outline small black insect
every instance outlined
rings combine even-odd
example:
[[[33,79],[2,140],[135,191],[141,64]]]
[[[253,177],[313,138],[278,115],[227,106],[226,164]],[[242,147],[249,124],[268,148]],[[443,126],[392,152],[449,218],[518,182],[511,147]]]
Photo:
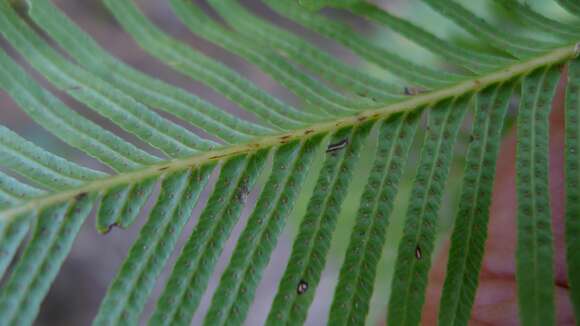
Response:
[[[404,87],[404,95],[411,96],[417,95],[425,92],[421,89],[420,88],[412,87]]]
[[[117,227],[119,227],[119,224],[116,222],[110,224],[106,227],[108,228],[102,233],[107,234],[114,228]]]
[[[302,280],[301,279],[297,287],[297,294],[300,295],[305,293],[308,289],[308,283],[306,281]]]
[[[326,153],[330,153],[338,151],[344,148],[348,145],[348,139],[345,138],[339,142],[333,144],[329,144],[327,148]]]
[[[415,256],[417,260],[421,260],[422,258],[422,252],[420,247],[418,245],[415,250]]]
[[[79,201],[85,198],[88,194],[86,192],[82,192],[78,194],[75,197],[76,200]]]

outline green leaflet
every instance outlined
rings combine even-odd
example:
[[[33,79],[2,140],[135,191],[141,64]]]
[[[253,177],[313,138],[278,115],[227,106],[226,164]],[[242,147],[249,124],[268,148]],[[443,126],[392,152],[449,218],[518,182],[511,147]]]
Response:
[[[238,157],[226,163],[203,212],[200,216],[197,225],[183,248],[161,295],[149,323],[151,325],[185,325],[190,323],[205,290],[212,272],[225,243],[238,219],[246,199],[252,189],[265,162],[268,152],[264,150],[247,157]]]
[[[335,116],[351,114],[361,109],[367,109],[380,106],[378,104],[366,99],[350,97],[340,94],[319,81],[304,73],[294,65],[290,64],[281,56],[270,50],[256,47],[257,43],[242,35],[232,33],[206,15],[200,7],[192,3],[178,0],[169,1],[175,13],[192,33],[199,35],[212,42],[240,56],[253,63],[289,89],[293,93],[311,106],[322,110],[327,113]]]
[[[555,322],[553,246],[552,239],[550,201],[548,176],[549,116],[555,91],[560,73],[560,66],[536,70],[524,78],[522,86],[522,94],[517,123],[516,184],[518,203],[518,231],[516,255],[516,274],[520,312],[521,325],[553,325]]]
[[[446,181],[448,175],[456,137],[470,100],[470,96],[444,101],[430,109],[428,127],[412,191],[411,200],[407,209],[403,238],[400,240],[388,308],[387,319],[388,325],[418,325],[421,317],[421,311],[425,298],[425,292],[428,274],[431,264],[431,255],[433,251],[439,209]]]
[[[45,192],[44,191],[28,185],[17,180],[11,177],[0,171],[0,204],[0,208],[2,208],[17,204],[28,197],[33,197],[41,195]]]
[[[308,140],[303,144],[293,143],[282,146],[275,154],[272,172],[259,198],[255,209],[249,219],[245,228],[238,241],[230,263],[222,275],[218,288],[213,296],[211,306],[205,318],[204,325],[240,325],[244,323],[248,311],[251,305],[262,274],[267,265],[287,218],[290,214],[311,165],[315,152],[321,141],[321,137],[315,137]]]
[[[203,189],[213,168],[212,166],[203,166],[194,171],[190,169],[169,175],[162,182],[160,194],[147,222],[142,228],[138,237],[134,242],[127,256],[101,304],[99,311],[94,321],[93,325],[130,325],[138,323],[140,314],[155,284],[155,281],[170,255],[184,226],[191,216],[199,195]]]
[[[335,133],[331,138],[324,164],[321,171],[312,197],[309,202],[306,214],[303,219],[297,236],[294,241],[292,252],[267,319],[267,325],[301,324],[305,321],[307,313],[314,296],[330,247],[330,243],[342,202],[346,194],[358,156],[372,126],[370,122],[356,128],[344,128]]]
[[[566,231],[565,232],[568,275],[570,287],[570,292],[576,318],[576,320],[580,320],[580,274],[577,272],[580,271],[580,232],[580,116],[580,59],[575,59],[568,66],[568,82],[566,92],[565,125],[565,177],[566,183],[565,187],[566,196],[565,223]]]
[[[503,6],[507,11],[516,16],[527,25],[534,27],[541,31],[546,31],[553,35],[563,39],[572,41],[580,39],[580,28],[577,26],[560,22],[546,17],[532,9],[527,5],[520,4],[517,0],[493,0],[498,4]]]
[[[397,76],[415,85],[430,88],[437,88],[457,82],[464,78],[458,75],[441,71],[437,71],[423,66],[415,64],[390,52],[384,48],[376,46],[361,36],[357,35],[347,26],[336,21],[305,11],[289,1],[269,0],[263,0],[266,4],[281,15],[289,18],[310,29],[311,29],[344,45],[362,57],[370,61],[391,72]]]
[[[79,67],[67,61],[53,49],[27,25],[21,20],[7,2],[0,1],[0,31],[11,44],[40,72],[57,87],[129,132],[162,151],[171,158],[187,156],[202,150],[211,149],[216,143],[202,138],[182,127],[160,116],[132,98],[119,91],[107,83]]]
[[[481,39],[499,50],[506,51],[518,58],[526,58],[549,50],[558,46],[551,43],[518,36],[503,32],[486,22],[481,18],[472,13],[454,0],[421,0],[443,15],[448,18],[473,35]]]
[[[15,254],[18,247],[24,238],[29,228],[29,220],[33,217],[29,216],[13,222],[0,222],[0,280]],[[23,183],[1,172],[0,173],[0,209],[16,205],[26,199],[32,197],[42,195],[43,191]]]
[[[205,56],[185,45],[171,38],[162,32],[143,16],[134,5],[131,0],[105,0],[104,2],[122,25],[135,39],[143,49],[172,67],[194,79],[198,79],[230,99],[233,102],[240,105],[248,111],[253,113],[276,128],[286,130],[303,126],[305,122],[313,122],[319,120],[317,116],[298,110],[277,100],[222,64]]]
[[[140,72],[110,55],[47,0],[28,0],[30,16],[62,49],[56,49],[31,27],[24,10],[16,13],[11,0],[0,0],[0,32],[19,54],[60,90],[81,102],[143,142],[144,150],[109,132],[75,112],[37,84],[4,50],[0,50],[0,89],[10,96],[35,122],[65,142],[115,169],[111,175],[84,168],[47,152],[0,125],[0,275],[6,272],[22,242],[22,253],[0,287],[0,325],[31,324],[82,223],[98,197],[103,197],[97,215],[97,229],[104,233],[114,226],[129,228],[161,178],[163,183],[157,202],[105,297],[95,324],[139,324],[144,307],[189,218],[216,161],[225,161],[211,198],[184,247],[152,315],[149,324],[189,324],[201,301],[222,250],[272,149],[273,168],[219,284],[204,324],[244,324],[263,274],[323,136],[332,135],[323,167],[268,318],[269,325],[304,323],[324,269],[337,218],[360,150],[372,125],[382,119],[380,141],[374,168],[364,191],[329,317],[330,324],[364,324],[385,232],[405,160],[422,109],[429,107],[430,122],[408,210],[404,236],[400,246],[389,306],[389,325],[414,325],[420,321],[439,208],[458,130],[472,93],[479,99],[472,139],[466,156],[468,165],[452,243],[439,324],[465,324],[469,316],[480,269],[494,165],[511,84],[533,70],[524,83],[518,150],[518,282],[523,324],[553,324],[554,305],[548,183],[547,127],[549,107],[558,72],[551,67],[572,59],[580,29],[550,19],[514,1],[503,4],[536,30],[555,34],[564,41],[541,42],[511,34],[486,23],[454,0],[424,0],[440,13],[489,45],[504,51],[512,57],[483,54],[459,45],[359,0],[301,0],[263,0],[277,13],[338,43],[370,63],[386,69],[407,83],[394,86],[318,47],[316,35],[304,35],[300,27],[289,30],[276,27],[290,23],[261,9],[252,14],[245,2],[207,0],[226,25],[193,4],[173,0],[174,9],[194,33],[260,67],[295,93],[306,109],[286,105],[217,60],[164,33],[142,14],[132,0],[105,0],[117,19],[143,49],[183,75],[199,80],[257,118],[257,123],[242,120],[185,91]],[[579,268],[580,234],[578,127],[579,68],[576,60],[570,67],[566,109],[566,235],[570,288],[576,313],[580,316]],[[339,6],[384,24],[432,53],[448,59],[450,67],[471,69],[474,75],[460,75],[417,64],[374,43],[369,31],[358,33],[336,15],[340,10],[315,13],[303,7]],[[575,0],[558,0],[571,14],[578,13]],[[155,147],[166,155],[162,159],[147,153]],[[415,96],[415,85],[432,92]],[[77,64],[71,62],[58,50],[64,50]],[[200,137],[190,127],[205,131]]]
[[[16,221],[6,222],[0,223],[0,278],[3,276],[16,253],[17,250],[21,243],[24,239],[29,229],[30,221],[34,216],[25,216]]]
[[[514,61],[504,57],[494,56],[488,54],[476,52],[467,48],[460,47],[441,39],[420,27],[413,24],[405,20],[394,16],[374,5],[367,3],[361,3],[348,8],[352,11],[357,14],[385,25],[417,44],[441,56],[441,57],[455,62],[474,72],[482,72],[495,70]]]
[[[40,305],[69,251],[84,220],[92,208],[94,196],[88,195],[71,202],[47,209],[40,213],[37,219],[32,236],[22,255],[16,264],[12,273],[0,290],[0,325],[27,325],[32,323],[37,314]],[[23,222],[21,218],[16,223]]]
[[[75,164],[44,150],[30,142],[22,138],[10,130],[0,125],[0,164],[26,177],[37,184],[53,189],[59,189],[68,188],[81,185],[85,181],[93,180],[106,174],[90,169]]]
[[[121,62],[103,49],[87,34],[82,31],[48,0],[31,0],[29,4],[29,14],[34,21],[80,63],[93,73],[110,82],[134,98],[150,106],[170,113],[230,143],[237,142],[241,140],[249,140],[251,136],[263,135],[273,130],[268,128],[242,120],[183,90],[151,77]],[[112,69],[115,73],[111,74]]]
[[[256,16],[236,1],[209,0],[210,5],[236,30],[256,42],[263,47],[276,47],[292,60],[328,82],[334,84],[342,90],[348,92],[380,102],[388,102],[402,98],[403,89],[381,79],[376,78],[357,68],[349,66],[291,32],[280,28]]]
[[[297,1],[301,5],[306,8],[310,10],[317,10],[326,7],[347,7],[353,4],[361,2],[363,0],[290,0],[293,1]]]
[[[118,171],[126,171],[145,164],[153,164],[157,159],[80,115],[67,107],[57,98],[43,89],[1,49],[0,51],[0,60],[2,64],[0,68],[0,87],[6,91],[34,121],[68,144],[83,151]]]
[[[107,233],[115,226],[125,229],[132,225],[144,205],[155,187],[156,183],[156,178],[152,178],[139,182],[128,185],[124,185],[107,190],[102,199],[97,214],[96,229],[102,233]]]
[[[579,17],[580,17],[580,3],[579,3],[575,0],[556,0],[557,3],[563,8],[570,13]]]
[[[471,311],[477,287],[487,233],[488,217],[495,172],[495,168],[502,134],[503,124],[514,87],[512,83],[494,86],[484,90],[477,95],[477,103],[470,144],[467,151],[465,172],[463,179],[462,191],[453,231],[447,270],[443,291],[439,307],[439,325],[467,325],[471,315]]]
[[[422,111],[409,114],[397,114],[384,121],[380,127],[379,140],[375,161],[360,201],[360,205],[357,214],[356,223],[352,231],[350,241],[340,273],[329,315],[329,324],[336,325],[364,325],[369,308],[369,304],[373,291],[376,270],[385,241],[385,236],[389,218],[397,195],[399,183]]]

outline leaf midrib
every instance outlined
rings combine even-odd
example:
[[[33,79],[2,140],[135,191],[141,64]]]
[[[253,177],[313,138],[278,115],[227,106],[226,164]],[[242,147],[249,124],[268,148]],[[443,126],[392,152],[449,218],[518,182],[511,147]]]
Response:
[[[457,97],[472,91],[477,91],[493,84],[503,82],[527,73],[538,68],[553,65],[563,61],[577,57],[580,42],[555,49],[544,54],[516,64],[505,67],[497,71],[460,82],[454,85],[428,93],[414,96],[406,100],[395,103],[382,108],[362,111],[358,114],[340,118],[329,122],[322,122],[313,124],[308,127],[268,136],[258,137],[249,142],[220,148],[178,159],[166,160],[156,164],[131,171],[126,173],[114,175],[86,183],[76,188],[35,198],[18,207],[13,207],[0,212],[0,222],[9,221],[19,217],[28,212],[38,210],[56,203],[72,200],[80,194],[104,190],[117,186],[136,182],[151,177],[161,176],[163,174],[203,165],[215,161],[249,153],[265,148],[275,147],[299,139],[306,139],[322,133],[332,132],[344,127],[358,125],[369,120],[379,120],[399,112],[409,112],[438,102],[448,98]]]

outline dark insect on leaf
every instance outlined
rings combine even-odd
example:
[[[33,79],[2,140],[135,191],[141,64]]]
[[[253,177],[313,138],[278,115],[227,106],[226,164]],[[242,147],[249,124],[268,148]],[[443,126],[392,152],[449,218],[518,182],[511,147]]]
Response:
[[[75,200],[79,201],[83,199],[87,196],[87,193],[86,192],[82,192],[80,193],[75,196]]]
[[[343,139],[342,141],[332,144],[328,145],[326,152],[326,153],[330,153],[338,151],[344,148],[348,145],[348,139]]]
[[[117,222],[109,224],[107,228],[104,232],[103,234],[108,234],[113,228],[118,227],[119,227],[119,224]]]
[[[420,94],[425,92],[424,90],[416,87],[404,87],[404,94],[408,96],[412,96]]]
[[[415,250],[415,256],[417,260],[421,260],[422,258],[422,252],[420,247],[418,245]]]
[[[300,295],[305,293],[308,289],[308,283],[306,281],[302,280],[301,279],[297,287],[297,294]]]

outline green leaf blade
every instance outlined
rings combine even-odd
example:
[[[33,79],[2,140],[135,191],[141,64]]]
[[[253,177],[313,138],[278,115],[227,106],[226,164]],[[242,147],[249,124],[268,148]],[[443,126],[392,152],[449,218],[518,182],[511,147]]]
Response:
[[[256,115],[277,129],[298,128],[306,122],[312,122],[318,120],[316,116],[296,109],[272,97],[230,69],[218,62],[203,55],[189,47],[169,37],[158,29],[140,13],[130,0],[109,1],[105,0],[106,5],[127,31],[131,34],[143,49],[192,78],[201,80],[209,86]]]
[[[497,69],[501,66],[506,65],[513,61],[505,57],[494,56],[469,50],[468,48],[463,48],[441,39],[420,27],[413,24],[403,19],[399,18],[376,6],[366,3],[361,3],[349,8],[354,13],[375,21],[391,28],[408,39],[448,60],[455,62],[474,72],[483,72]]]
[[[580,17],[580,5],[577,1],[573,0],[556,0],[557,3],[563,8],[570,13],[576,16]]]
[[[430,109],[429,113],[428,131],[426,135],[412,191],[411,200],[407,209],[405,225],[402,238],[399,245],[388,308],[387,323],[394,325],[419,325],[424,300],[428,274],[431,266],[431,256],[433,252],[438,213],[446,180],[448,175],[456,137],[461,123],[469,103],[470,97],[466,97],[442,102]]]
[[[251,136],[263,135],[272,129],[242,120],[183,90],[149,76],[123,63],[111,55],[102,48],[87,34],[82,31],[65,15],[47,0],[34,0],[29,2],[29,13],[34,22],[52,37],[62,48],[67,50],[75,59],[93,73],[108,81],[112,82],[126,93],[145,104],[168,112],[230,143],[244,139],[249,140]],[[111,75],[111,69],[117,72]]]
[[[4,167],[9,168],[16,172],[41,185],[53,189],[60,189],[78,186],[84,182],[105,176],[106,174],[87,168],[77,165],[47,151],[26,140],[10,130],[0,125],[0,162]]]
[[[373,98],[379,102],[384,102],[402,98],[402,89],[384,80],[375,77],[361,70],[346,64],[289,31],[280,28],[258,17],[235,1],[229,1],[209,0],[210,5],[234,28],[245,36],[252,39],[263,47],[273,46],[283,51],[290,59],[343,90],[356,94],[362,97]]]
[[[364,38],[356,34],[347,26],[336,21],[328,19],[323,16],[305,11],[289,1],[267,0],[263,0],[267,5],[281,15],[287,17],[312,30],[337,41],[369,61],[378,65],[382,68],[393,73],[403,79],[416,85],[428,88],[437,88],[457,82],[465,77],[456,74],[439,71],[420,65],[411,62],[391,52],[386,49],[375,45]]]
[[[495,175],[495,167],[501,139],[503,124],[506,115],[514,85],[507,84],[489,88],[478,95],[478,101],[473,124],[472,141],[467,150],[465,175],[463,181],[461,196],[453,230],[447,270],[443,291],[439,307],[439,325],[467,325],[469,320],[478,282],[485,244],[493,184]]]
[[[283,57],[270,50],[259,48],[255,42],[243,35],[233,34],[206,15],[198,5],[177,0],[171,0],[171,5],[175,13],[192,33],[196,34],[242,57],[256,65],[263,71],[271,76],[305,102],[318,109],[322,109],[324,113],[335,115],[343,115],[378,105],[368,100],[346,96],[334,90],[303,72],[295,66],[286,61]]]
[[[340,130],[332,136],[324,164],[317,181],[313,195],[309,202],[306,214],[301,223],[299,232],[294,241],[291,256],[279,286],[267,319],[266,325],[301,324],[305,321],[308,310],[312,302],[325,264],[337,218],[349,184],[352,176],[352,171],[365,140],[373,124],[368,123],[356,128],[345,128]],[[306,289],[299,288],[304,285]]]
[[[558,66],[538,70],[525,77],[522,86],[522,98],[518,115],[517,127],[516,174],[516,186],[518,202],[516,265],[516,275],[521,325],[553,325],[555,321],[553,243],[551,225],[551,218],[548,173],[549,117],[556,88],[560,74]]]
[[[27,325],[32,323],[38,312],[41,302],[55,278],[79,231],[81,226],[92,207],[94,199],[90,196],[86,196],[73,203],[61,205],[42,212],[38,219],[31,239],[22,256],[18,261],[9,279],[0,291],[0,313],[2,317],[1,324],[5,325],[18,324]]]
[[[303,144],[296,143],[285,145],[279,149],[275,156],[274,161],[273,171],[242,234],[238,241],[231,260],[222,277],[218,287],[212,299],[212,303],[204,321],[204,325],[240,325],[244,322],[258,286],[262,274],[270,258],[285,223],[285,218],[289,216],[305,179],[316,150],[321,142],[320,136],[308,140]]]
[[[525,58],[539,54],[557,46],[551,43],[509,34],[502,31],[488,23],[481,18],[471,12],[455,1],[439,0],[421,0],[440,14],[448,18],[473,35],[502,51],[506,51],[518,58]]]
[[[104,129],[67,107],[57,98],[42,88],[2,50],[0,50],[0,59],[3,63],[0,67],[0,87],[6,91],[23,109],[34,121],[68,144],[83,151],[114,169],[118,171],[125,171],[146,164],[151,164],[157,161],[155,157],[143,151]]]
[[[419,120],[420,112],[415,112],[409,115],[399,114],[385,120],[380,127],[379,140],[375,162],[361,198],[360,205],[357,213],[356,224],[353,229],[344,262],[341,268],[338,283],[335,289],[334,297],[329,316],[329,324],[336,325],[359,325],[364,324],[369,308],[377,267],[382,249],[385,243],[385,235],[390,214],[394,205],[399,183]]]
[[[133,134],[162,151],[170,157],[180,157],[211,148],[216,144],[212,141],[204,139],[182,127],[164,118],[107,83],[78,66],[67,61],[18,17],[16,12],[5,2],[0,2],[0,31],[4,36],[30,63],[37,70],[56,86],[127,131]]]
[[[133,324],[138,322],[139,314],[142,310],[160,272],[177,242],[180,232],[191,215],[200,193],[204,187],[211,172],[212,168],[207,166],[195,171],[190,170],[174,173],[163,180],[160,194],[147,222],[143,227],[138,237],[134,242],[127,257],[120,268],[103,301],[93,324],[101,325]]]
[[[157,181],[154,177],[140,182],[128,185],[124,185],[110,189],[103,195],[97,214],[96,229],[102,233],[107,233],[115,226],[125,229],[131,226],[137,217],[139,213],[154,189]]]
[[[261,151],[249,157],[239,157],[225,163],[222,173],[206,206],[200,217],[196,226],[182,250],[174,267],[164,290],[149,321],[149,325],[160,325],[189,324],[198,306],[218,258],[222,251],[223,246],[239,217],[245,200],[254,185],[267,157],[267,151]]]

